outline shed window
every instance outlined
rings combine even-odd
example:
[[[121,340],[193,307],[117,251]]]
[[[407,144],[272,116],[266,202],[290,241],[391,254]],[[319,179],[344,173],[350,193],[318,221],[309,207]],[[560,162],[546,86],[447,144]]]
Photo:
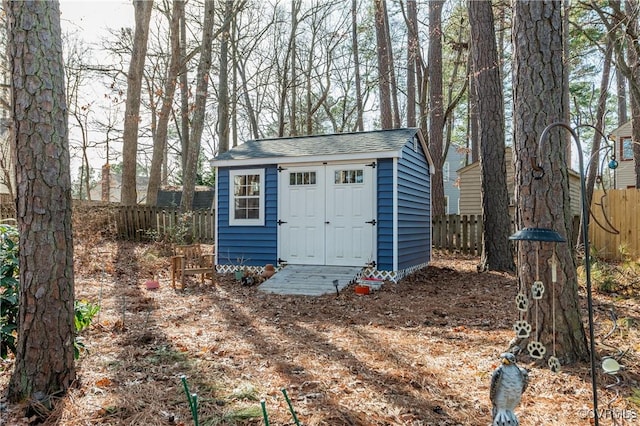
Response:
[[[316,171],[310,171],[308,172],[294,172],[289,174],[289,182],[290,186],[307,185],[316,185]]]
[[[621,160],[632,160],[634,159],[632,139],[629,137],[624,137],[626,138],[621,138],[620,145],[621,143]]]
[[[335,184],[350,184],[355,183],[360,184],[364,183],[363,178],[363,172],[362,168],[357,170],[339,170],[335,171]]]
[[[264,225],[264,169],[253,169],[251,170],[234,170],[230,172],[230,225],[247,225],[260,226]]]

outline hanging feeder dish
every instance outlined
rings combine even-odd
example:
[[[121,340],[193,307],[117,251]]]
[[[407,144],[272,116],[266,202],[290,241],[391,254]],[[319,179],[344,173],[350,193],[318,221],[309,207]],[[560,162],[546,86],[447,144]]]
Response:
[[[511,240],[533,241],[548,242],[566,242],[566,239],[560,235],[557,231],[551,229],[541,228],[523,228],[515,233],[508,238]]]

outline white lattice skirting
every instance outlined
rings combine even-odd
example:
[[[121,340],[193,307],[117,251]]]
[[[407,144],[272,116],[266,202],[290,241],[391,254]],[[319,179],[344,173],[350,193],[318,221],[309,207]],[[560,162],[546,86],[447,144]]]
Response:
[[[355,279],[366,278],[371,278],[380,279],[396,283],[403,278],[422,268],[428,266],[428,262],[398,271],[394,271],[378,270],[372,267],[363,268],[362,272]],[[238,270],[247,270],[255,274],[262,274],[266,267],[258,266],[228,265],[217,265],[216,269],[218,273],[233,273]],[[276,272],[286,266],[276,266]]]

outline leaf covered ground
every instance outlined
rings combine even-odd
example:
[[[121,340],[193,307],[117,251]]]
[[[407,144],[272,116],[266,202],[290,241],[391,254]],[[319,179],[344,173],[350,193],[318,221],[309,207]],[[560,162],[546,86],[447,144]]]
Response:
[[[349,287],[340,294],[317,297],[283,296],[262,293],[255,287],[240,286],[231,276],[221,275],[202,286],[193,280],[183,292],[170,288],[169,260],[160,245],[112,241],[94,232],[76,237],[76,297],[100,304],[102,309],[82,338],[88,350],[77,363],[77,383],[58,404],[46,423],[61,425],[194,425],[181,380],[184,374],[190,390],[198,395],[199,425],[264,425],[260,400],[264,401],[271,425],[295,425],[282,392],[285,388],[301,425],[486,425],[490,424],[489,377],[513,336],[511,326],[517,315],[513,301],[517,290],[515,278],[507,274],[475,272],[478,259],[435,254],[432,265],[395,284],[388,283],[372,295],[359,296]],[[640,424],[640,308],[637,299],[596,295],[596,337],[599,355],[615,355],[623,350],[621,384],[613,386],[616,377],[598,374],[600,408],[622,419],[602,419],[600,425]],[[566,366],[557,374],[523,356],[520,363],[530,370],[531,383],[517,412],[523,425],[586,425],[592,398],[589,364]],[[36,417],[25,415],[25,405],[0,402],[0,425],[34,425]],[[8,359],[0,368],[0,389],[5,390],[13,363]],[[161,286],[148,291],[144,283],[156,276]],[[612,308],[617,316],[615,330],[611,315]]]

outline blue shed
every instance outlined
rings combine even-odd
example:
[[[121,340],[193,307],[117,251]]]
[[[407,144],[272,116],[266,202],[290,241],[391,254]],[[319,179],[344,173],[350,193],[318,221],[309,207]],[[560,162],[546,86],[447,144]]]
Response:
[[[424,138],[417,127],[363,132],[251,140],[216,157],[212,164],[217,170],[215,198],[216,234],[216,264],[220,272],[229,272],[241,267],[249,267],[258,271],[266,265],[322,265],[362,267],[367,275],[396,281],[412,271],[427,265],[431,258],[431,174],[434,170]]]

